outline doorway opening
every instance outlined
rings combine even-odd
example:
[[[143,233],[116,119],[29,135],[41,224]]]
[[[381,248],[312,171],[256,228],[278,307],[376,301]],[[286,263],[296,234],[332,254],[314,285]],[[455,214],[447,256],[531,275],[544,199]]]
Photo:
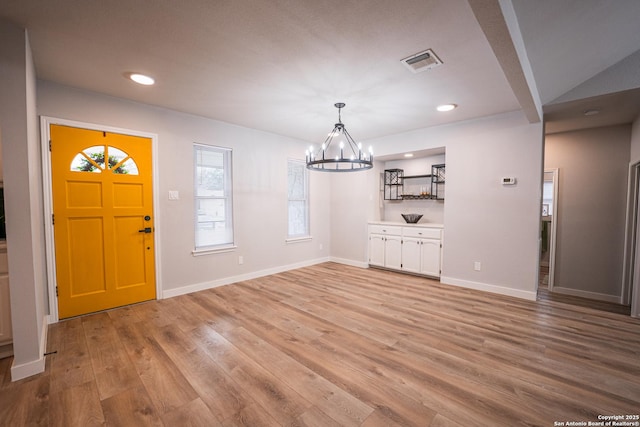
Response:
[[[558,189],[558,179],[559,173],[557,168],[553,169],[545,169],[543,183],[543,194],[541,210],[541,246],[539,273],[539,289],[553,291],[555,270],[556,235],[557,229],[557,211]]]
[[[638,231],[640,227],[640,163],[630,165],[627,204],[627,209],[625,231],[624,266],[621,304],[626,305],[630,305],[630,313],[632,317],[640,317],[640,234]]]

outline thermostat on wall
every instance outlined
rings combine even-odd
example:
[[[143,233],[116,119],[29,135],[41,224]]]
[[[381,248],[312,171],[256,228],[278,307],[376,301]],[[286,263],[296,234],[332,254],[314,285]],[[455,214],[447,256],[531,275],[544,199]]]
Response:
[[[514,177],[503,177],[501,180],[502,184],[505,185],[515,185],[516,183],[516,178]]]

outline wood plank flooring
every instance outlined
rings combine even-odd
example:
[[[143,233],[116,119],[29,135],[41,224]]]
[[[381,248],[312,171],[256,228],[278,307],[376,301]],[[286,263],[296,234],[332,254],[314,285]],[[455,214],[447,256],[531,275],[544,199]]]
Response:
[[[50,326],[47,361],[45,373],[11,384],[9,376],[11,359],[0,360],[0,426],[81,426],[106,425],[115,426],[432,426],[555,426],[554,422],[597,421],[599,415],[634,415],[640,413],[640,321],[622,315],[545,300],[533,302],[444,285],[432,280],[389,272],[327,263],[169,299],[150,302],[60,322]]]
[[[574,296],[564,294],[556,292],[550,292],[547,284],[549,271],[549,267],[540,266],[540,281],[537,296],[538,300],[547,300],[559,303],[585,307],[622,314],[629,316],[631,312],[631,306],[627,304],[627,306],[619,304],[597,300]]]

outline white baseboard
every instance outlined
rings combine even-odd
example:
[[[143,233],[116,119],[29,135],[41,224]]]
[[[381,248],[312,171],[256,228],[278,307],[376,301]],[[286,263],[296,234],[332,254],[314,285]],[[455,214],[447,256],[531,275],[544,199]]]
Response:
[[[489,284],[442,276],[440,279],[441,283],[451,285],[483,291],[520,298],[528,300],[535,301],[537,294],[535,291],[527,291]]]
[[[42,320],[43,322],[41,336],[40,335],[39,351],[40,357],[35,360],[17,365],[14,363],[11,368],[11,381],[13,382],[44,372],[45,368],[45,358],[44,354],[46,350],[49,316],[45,315]]]
[[[360,268],[368,268],[368,265],[369,266],[367,262],[356,261],[347,259],[334,257],[329,257],[329,261]]]
[[[329,257],[324,258],[319,258],[298,263],[261,270],[240,275],[228,277],[212,281],[198,283],[177,288],[165,290],[162,293],[162,298],[169,298],[226,285],[242,281],[249,280],[265,276],[279,273],[295,269],[309,266],[329,261]]]
[[[569,288],[564,287],[554,286],[552,292],[573,296],[581,297],[590,299],[595,300],[613,303],[620,304],[620,296],[598,293],[587,291]]]
[[[43,355],[41,357],[33,361],[25,363],[18,365],[13,364],[11,368],[11,381],[14,382],[28,377],[34,375],[44,372],[45,368],[45,359]]]

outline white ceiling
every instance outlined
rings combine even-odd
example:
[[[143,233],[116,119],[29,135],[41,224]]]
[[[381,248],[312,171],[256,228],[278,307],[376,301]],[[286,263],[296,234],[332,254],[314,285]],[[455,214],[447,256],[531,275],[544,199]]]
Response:
[[[375,2],[340,0],[107,0],[5,0],[0,3],[0,16],[27,28],[34,57],[38,78],[58,83],[315,142],[323,140],[337,118],[334,102],[346,102],[342,118],[354,138],[365,139],[520,109],[520,105],[467,0],[383,0]],[[538,90],[534,95],[545,103],[557,98],[634,52],[640,45],[640,32],[637,27],[640,16],[640,0],[513,0],[513,4]],[[434,49],[444,64],[434,69],[413,75],[399,60],[429,48]],[[152,75],[158,83],[151,87],[141,87],[122,77],[131,70]],[[435,112],[436,105],[454,102],[460,107],[450,113]],[[486,0],[486,6],[499,10],[498,0]]]

